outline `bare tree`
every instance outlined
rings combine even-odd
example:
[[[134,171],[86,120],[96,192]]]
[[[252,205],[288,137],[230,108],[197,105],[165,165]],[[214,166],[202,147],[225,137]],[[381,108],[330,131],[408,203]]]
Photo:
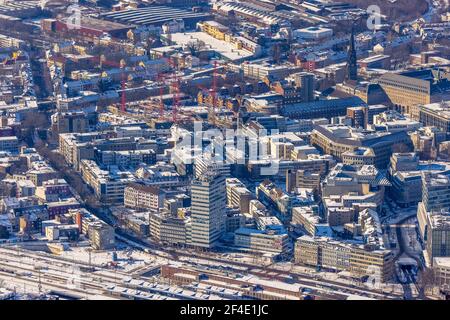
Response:
[[[4,226],[0,225],[0,239],[5,239],[9,238],[9,234],[10,236],[8,229]]]
[[[281,52],[280,43],[279,45],[278,43],[274,45],[272,49],[272,56],[273,60],[275,63],[279,63],[281,58]]]
[[[1,183],[0,186],[0,197],[11,197],[15,195],[15,187],[12,185],[11,184]]]
[[[200,41],[189,41],[187,44],[187,48],[191,54],[193,56],[198,57],[199,53],[205,46],[204,42]]]
[[[393,153],[404,153],[409,152],[411,151],[409,147],[404,143],[397,143],[393,145],[391,149]]]
[[[426,12],[428,8],[428,4],[426,0],[398,0],[392,3],[384,0],[373,0],[369,3],[371,4],[379,6],[382,14],[388,16],[389,20],[396,21],[408,21],[415,18],[419,17]],[[367,0],[346,0],[346,2],[354,4],[363,9],[367,9],[369,5]]]
[[[424,295],[431,289],[432,289],[438,285],[436,276],[435,271],[431,268],[426,268],[422,270],[419,273],[417,281],[417,285],[419,290],[419,296],[423,296]]]

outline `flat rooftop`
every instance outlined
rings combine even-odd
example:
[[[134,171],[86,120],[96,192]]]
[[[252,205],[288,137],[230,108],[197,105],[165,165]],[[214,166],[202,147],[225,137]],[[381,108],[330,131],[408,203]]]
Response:
[[[391,56],[385,55],[379,54],[381,55],[376,55],[360,60],[361,63],[369,63],[378,61],[386,59],[390,57]]]
[[[17,1],[11,1],[9,2],[0,4],[0,12],[5,14],[12,13],[16,11],[30,9],[37,9],[39,5],[40,4],[36,1],[37,2]]]
[[[443,103],[437,103],[427,104],[422,106],[422,109],[435,113],[446,120],[450,120],[450,103],[445,102]]]
[[[332,31],[332,29],[319,26],[312,26],[307,28],[297,29],[296,31],[308,33],[315,33],[328,32]]]
[[[111,12],[99,15],[99,17],[108,20],[124,23],[140,25],[160,25],[178,19],[197,19],[198,21],[207,19],[211,16],[206,13],[197,13],[186,10],[158,5],[149,7]]]
[[[237,49],[233,44],[223,41],[217,39],[203,32],[183,32],[172,34],[172,41],[179,45],[186,45],[191,42],[196,41],[200,41],[204,42],[209,49],[213,50],[226,59],[233,61],[237,61],[252,57],[253,53],[249,51],[242,49]]]
[[[124,24],[110,21],[92,18],[90,17],[82,17],[81,20],[81,27],[106,32],[125,29],[134,28],[134,26],[128,24]],[[70,17],[60,20],[65,23],[67,23],[67,20],[71,18]]]
[[[433,257],[434,263],[432,264],[439,268],[450,268],[450,257],[435,257],[434,259]]]

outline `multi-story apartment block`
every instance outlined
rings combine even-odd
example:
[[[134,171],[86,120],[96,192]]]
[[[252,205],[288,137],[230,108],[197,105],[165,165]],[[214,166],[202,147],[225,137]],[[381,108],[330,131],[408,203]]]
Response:
[[[165,243],[173,245],[191,245],[191,219],[182,215],[173,215],[167,212],[161,212],[161,213],[150,214],[150,235],[157,241],[164,244]]]
[[[370,202],[375,202],[377,206],[381,206],[384,198],[384,191],[385,187],[390,185],[389,182],[382,171],[380,171],[373,166],[369,166],[355,167],[346,165],[339,163],[334,167],[323,181],[321,185],[322,197],[325,198],[336,196],[342,197],[347,195],[350,196],[370,196],[371,200]],[[350,202],[351,197],[348,198]]]
[[[51,180],[57,178],[58,178],[59,174],[51,167],[45,162],[41,161],[37,161],[32,163],[30,170],[26,172],[26,177],[33,182],[35,186],[42,186],[45,181]]]
[[[302,170],[319,173],[322,175],[326,174],[331,167],[336,163],[332,156],[328,155],[322,155],[310,154],[306,159],[290,160],[267,159],[259,160],[252,160],[248,161],[247,168],[249,176],[254,179],[259,179],[264,178],[269,174],[265,172],[272,172],[267,168],[276,168],[274,175],[280,178],[285,178],[288,170]]]
[[[290,74],[297,72],[295,71],[300,71],[300,68],[292,68],[292,66],[278,66],[265,64],[251,63],[243,63],[241,66],[244,76],[255,79],[263,80],[266,79],[272,79],[276,80],[283,79]]]
[[[42,186],[36,188],[35,195],[40,198],[46,201],[56,201],[61,198],[66,198],[72,195],[72,193],[69,184],[63,179],[54,179],[43,182]]]
[[[311,137],[311,143],[319,148],[325,153],[330,154],[341,160],[345,152],[352,152],[356,149],[362,147],[371,148],[374,155],[374,165],[379,168],[386,168],[389,162],[390,157],[395,147],[401,147],[407,150],[412,148],[411,140],[407,133],[403,131],[397,132],[381,132],[357,130],[347,126],[341,125],[321,125],[314,128]]]
[[[450,166],[444,162],[431,162],[419,161],[419,157],[414,153],[394,153],[391,158],[391,164],[389,170],[389,178],[392,185],[388,188],[391,198],[393,199],[401,206],[405,207],[416,204],[422,200],[422,172],[443,173],[450,172]]]
[[[116,138],[118,132],[110,131],[104,132],[76,133],[67,133],[59,135],[59,151],[64,157],[67,163],[75,168],[76,170],[80,169],[81,160],[93,160],[97,157],[101,161],[103,158],[101,154],[106,151],[111,151],[116,153],[109,154],[108,158],[105,154],[105,165],[118,162],[130,165],[134,165],[139,161],[152,163],[155,159],[154,153],[149,153],[149,159],[145,158],[145,152],[141,153],[140,150],[156,150],[156,140],[147,139],[142,137],[130,137]],[[121,155],[120,151],[130,151],[131,153]],[[132,156],[137,154],[137,159]],[[131,152],[136,150],[136,153]]]
[[[264,204],[275,209],[279,217],[282,222],[287,222],[291,220],[292,215],[293,197],[282,190],[269,180],[265,180],[257,187],[256,191],[256,195],[258,199]]]
[[[224,41],[227,35],[231,33],[230,29],[227,27],[215,21],[204,21],[206,22],[201,22],[197,24],[197,27],[202,31],[210,35],[219,40],[223,40]]]
[[[221,174],[226,178],[231,176],[231,164],[226,161],[222,158],[212,155],[208,154],[204,154],[201,156],[196,157],[194,163],[195,173],[195,177],[200,177],[205,173],[209,171],[213,171]]]
[[[250,201],[253,197],[252,193],[247,189],[243,183],[236,178],[227,178],[226,181],[227,201],[227,205],[231,207],[239,208],[241,213],[248,213],[249,211]]]
[[[125,187],[124,192],[124,205],[131,208],[138,209],[148,209],[156,211],[163,206],[165,195],[164,191],[157,187],[153,186],[149,186],[133,183]]]
[[[291,224],[297,227],[300,227],[302,231],[306,232],[307,234],[311,236],[326,235],[330,234],[330,229],[328,225],[322,222],[322,219],[319,215],[319,211],[317,206],[306,206],[302,207],[293,207],[292,219]]]
[[[287,252],[289,243],[289,239],[287,233],[278,231],[271,229],[261,230],[242,227],[236,230],[234,234],[234,245],[237,247],[249,249],[252,251],[279,254]]]
[[[370,248],[366,248],[362,245],[355,245],[322,237],[317,237],[303,236],[297,239],[295,247],[295,262],[304,265],[339,271],[348,271],[354,276],[358,278],[378,274],[381,282],[385,282],[391,279],[394,273],[394,254],[389,250],[380,248],[374,249]]]
[[[93,160],[81,160],[81,174],[84,180],[94,191],[97,198],[106,203],[123,203],[124,199],[124,188],[130,183],[135,181],[135,177],[129,172],[120,171],[115,168],[108,168],[111,170],[102,170]]]
[[[450,286],[450,258],[442,257],[437,257],[433,259],[433,268],[435,272],[435,277],[437,285],[438,285],[444,288],[449,288]]]
[[[426,258],[431,265],[434,257],[450,257],[450,175],[447,173],[442,173],[422,172],[422,201],[418,205],[417,216],[419,224],[419,233],[425,244]]]
[[[409,133],[411,139],[414,146],[414,150],[419,156],[421,160],[435,160],[438,156],[439,151],[441,143],[447,140],[447,132],[437,127],[422,127],[417,130]]]
[[[421,236],[425,244],[426,259],[430,265],[435,257],[450,257],[450,209],[441,209],[441,211],[427,211],[423,202],[419,202],[417,215],[419,223],[419,228]]]
[[[58,112],[52,115],[51,119],[52,123],[52,131],[58,133],[87,132],[89,128],[88,121],[87,117],[85,113],[80,111],[81,112]]]
[[[286,173],[286,188],[287,192],[294,192],[296,189],[301,188],[311,189],[315,191],[319,190],[320,186],[321,174],[317,172],[313,172],[304,170],[288,170]]]
[[[89,212],[85,209],[72,209],[74,210],[69,210],[69,214],[72,216],[79,228],[80,232],[88,237],[90,241],[93,248],[97,250],[107,250],[115,248],[115,232],[113,227],[107,224]]]
[[[150,149],[143,150],[121,151],[101,151],[95,148],[95,157],[98,163],[106,166],[115,165],[125,167],[137,167],[142,164],[156,164],[156,154],[154,150]]]
[[[372,149],[371,148],[363,147],[359,147],[351,151],[347,151],[342,154],[342,161],[344,164],[358,166],[371,165],[375,165],[375,155]]]
[[[447,133],[450,132],[450,106],[449,102],[439,102],[437,103],[433,103],[429,104],[421,105],[419,109],[419,121],[425,126],[431,126],[436,127]]]
[[[424,207],[427,211],[438,211],[443,210],[450,208],[450,175],[446,174],[439,173],[424,172],[422,175],[422,200]]]
[[[18,142],[18,138],[15,136],[6,136],[4,137],[0,137],[0,151],[4,151],[13,153],[17,154],[18,152],[19,143]]]

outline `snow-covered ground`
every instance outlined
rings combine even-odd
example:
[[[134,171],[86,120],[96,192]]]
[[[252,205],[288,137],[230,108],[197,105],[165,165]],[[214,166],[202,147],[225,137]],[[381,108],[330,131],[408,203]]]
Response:
[[[167,259],[161,258],[141,251],[124,249],[115,251],[117,258],[114,262],[113,259],[113,252],[109,251],[99,251],[89,250],[89,248],[81,247],[72,247],[71,250],[62,252],[60,256],[74,261],[86,263],[91,263],[91,265],[96,266],[104,267],[110,264],[115,264],[120,269],[127,272],[133,272],[144,267],[159,266],[167,262]]]
[[[416,216],[417,212],[417,207],[412,207],[408,208],[401,208],[395,209],[395,212],[389,214],[386,218],[382,219],[382,222],[386,224],[395,224],[403,220],[408,217],[412,217]]]
[[[407,245],[407,249],[408,253],[418,257],[422,254],[422,247],[420,243],[417,238],[418,236],[415,223],[416,220],[417,219],[413,218],[407,221],[407,222],[402,229],[402,235],[404,238]]]

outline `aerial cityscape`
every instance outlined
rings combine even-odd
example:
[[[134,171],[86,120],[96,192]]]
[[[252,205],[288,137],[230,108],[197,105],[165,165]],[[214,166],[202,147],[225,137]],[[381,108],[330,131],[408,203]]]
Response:
[[[0,300],[186,300],[190,301],[327,300],[450,300],[450,0],[0,0]],[[191,309],[189,304],[176,312],[182,315],[244,314],[267,315],[266,305],[247,305],[248,309]]]

